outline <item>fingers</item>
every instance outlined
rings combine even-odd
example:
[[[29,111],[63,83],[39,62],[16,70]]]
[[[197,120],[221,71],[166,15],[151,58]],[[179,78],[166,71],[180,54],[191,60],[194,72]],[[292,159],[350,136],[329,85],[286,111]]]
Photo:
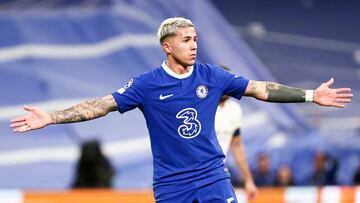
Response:
[[[30,112],[35,110],[35,108],[31,106],[25,105],[24,104],[24,108],[23,106],[24,110],[29,111],[30,111]]]
[[[12,131],[16,132],[25,132],[31,130],[31,127],[27,125],[24,125],[24,126],[17,128]]]
[[[12,122],[10,123],[25,121],[27,117],[28,116],[22,116],[24,117],[15,118],[9,121]],[[24,110],[29,111],[34,111],[35,109],[36,108],[26,105],[23,106]]]
[[[351,101],[351,99],[346,99],[338,98],[334,100],[338,103],[350,103]]]
[[[246,184],[245,189],[245,190],[247,194],[248,199],[250,200],[254,198],[255,198],[255,195],[256,197],[258,191],[257,190],[256,186],[252,183],[248,183],[250,184]]]
[[[345,104],[339,103],[335,103],[332,105],[331,106],[339,108],[344,108],[345,106]]]
[[[13,127],[13,132],[23,132],[31,130],[31,126],[28,124],[26,120],[24,121],[12,122],[10,126],[12,129]]]
[[[22,116],[24,117],[21,117],[10,120],[11,123],[19,122],[24,121],[26,120],[26,116]]]
[[[25,121],[18,121],[20,122],[15,122],[11,123],[10,127],[13,128],[26,125],[28,123]]]
[[[351,101],[352,96],[353,98],[353,94],[347,93],[345,92],[351,92],[351,89],[349,88],[338,88],[340,89],[336,89],[336,95],[335,102],[340,103],[350,103]],[[342,106],[341,108],[343,108]]]
[[[345,106],[344,102],[345,103],[350,103],[353,96],[353,94],[351,94],[351,88],[339,88],[335,90],[336,94],[335,102],[336,102],[333,106],[340,108],[344,108]]]
[[[336,93],[348,93],[352,92],[351,88],[339,88],[335,89]]]
[[[328,88],[330,86],[334,83],[334,79],[332,77],[330,80],[325,83],[325,84]]]
[[[254,188],[254,189],[248,192],[248,200],[252,200],[256,197],[258,192],[256,188]]]
[[[251,200],[255,198],[256,194],[255,192],[250,192],[248,195],[248,199]]]
[[[348,96],[350,95],[337,95],[337,99],[336,97],[332,105],[330,105],[338,108],[344,108],[346,103],[350,103],[351,101],[351,97]]]
[[[336,98],[345,98],[350,99],[354,96],[351,94],[338,94],[337,93]]]
[[[25,132],[31,130],[31,126],[27,123],[28,116],[29,115],[17,118],[10,120],[10,127],[14,129],[12,130],[15,132]],[[24,110],[27,111],[31,112],[35,110],[35,108],[31,106],[24,105]]]

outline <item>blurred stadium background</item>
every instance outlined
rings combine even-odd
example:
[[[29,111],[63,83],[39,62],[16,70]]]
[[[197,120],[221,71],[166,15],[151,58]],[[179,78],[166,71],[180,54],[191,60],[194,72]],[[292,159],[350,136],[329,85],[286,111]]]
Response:
[[[313,156],[316,151],[326,152],[338,160],[339,165],[336,175],[336,183],[341,186],[350,186],[354,184],[353,177],[360,163],[360,64],[360,1],[322,0],[267,1],[235,0],[154,0],[148,1],[130,0],[0,0],[0,187],[0,197],[22,195],[21,191],[56,190],[67,190],[73,181],[76,162],[79,157],[81,143],[90,139],[99,139],[105,152],[116,169],[114,188],[120,190],[151,191],[152,177],[152,160],[145,122],[139,110],[135,110],[122,115],[114,113],[100,119],[83,123],[52,126],[38,131],[25,134],[14,134],[9,127],[9,119],[24,114],[22,104],[38,106],[50,111],[62,109],[85,99],[103,96],[117,90],[133,77],[157,66],[165,59],[156,38],[157,27],[165,17],[182,16],[192,19],[196,26],[199,37],[198,61],[229,66],[233,72],[251,79],[276,81],[293,86],[312,89],[334,76],[336,87],[347,86],[352,88],[355,96],[352,103],[344,109],[323,108],[310,104],[268,104],[245,98],[240,101],[244,111],[245,123],[243,130],[244,140],[251,168],[255,168],[257,156],[261,153],[269,153],[272,170],[276,171],[281,164],[290,164],[296,185],[307,186],[307,181],[313,170]],[[319,199],[317,189],[305,187],[292,193],[311,194],[309,198]],[[330,188],[327,192],[334,195],[342,189]],[[355,194],[355,189],[351,190],[351,195]],[[230,167],[235,165],[230,161]]]

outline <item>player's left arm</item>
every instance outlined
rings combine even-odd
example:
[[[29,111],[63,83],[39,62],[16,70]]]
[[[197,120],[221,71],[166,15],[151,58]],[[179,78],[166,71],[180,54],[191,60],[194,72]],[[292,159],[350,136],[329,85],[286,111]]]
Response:
[[[241,139],[240,130],[239,133],[234,135],[232,139],[230,148],[235,161],[238,168],[239,168],[244,179],[244,187],[249,199],[251,199],[255,197],[258,191],[256,186],[253,180],[253,178],[250,171],[245,150],[244,145]]]
[[[301,102],[310,101],[323,106],[329,106],[341,108],[345,108],[345,103],[350,103],[353,96],[351,88],[329,88],[334,83],[334,79],[332,78],[326,82],[321,84],[317,89],[313,90],[308,90],[286,86],[278,83],[263,81],[258,81],[250,80],[244,94],[246,96],[250,96],[254,97],[259,100],[270,102],[285,103],[294,103]]]

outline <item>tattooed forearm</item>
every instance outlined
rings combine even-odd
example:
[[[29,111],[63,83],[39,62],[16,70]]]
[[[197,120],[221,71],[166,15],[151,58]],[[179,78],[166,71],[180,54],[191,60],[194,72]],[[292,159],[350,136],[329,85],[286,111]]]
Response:
[[[255,94],[257,87],[257,83],[254,81],[249,81],[249,85],[248,83],[249,89],[249,94]]]
[[[50,113],[51,118],[53,123],[59,124],[60,123],[66,123],[79,122],[94,119],[103,116],[112,111],[118,110],[117,109],[117,105],[114,99],[111,95],[107,95],[107,96],[97,99],[90,101],[85,101],[74,106],[64,110]]]
[[[266,82],[266,92],[268,95],[267,101],[270,102],[286,103],[305,102],[305,90],[286,86],[279,84],[271,82]]]

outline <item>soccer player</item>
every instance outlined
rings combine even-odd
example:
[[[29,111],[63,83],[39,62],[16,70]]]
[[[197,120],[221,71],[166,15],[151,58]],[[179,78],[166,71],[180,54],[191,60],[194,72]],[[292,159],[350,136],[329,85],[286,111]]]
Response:
[[[242,109],[240,105],[236,102],[231,99],[227,95],[223,95],[221,99],[219,104],[217,108],[215,119],[215,131],[220,145],[222,149],[225,156],[230,148],[237,167],[240,171],[242,175],[244,182],[244,188],[246,192],[249,200],[255,197],[257,193],[257,188],[255,184],[251,173],[248,164],[244,145],[242,141],[241,134],[241,127],[243,122],[242,113]],[[229,67],[221,66],[223,68],[229,72]]]
[[[268,102],[301,102],[310,101],[325,106],[343,107],[352,100],[351,88],[330,89],[333,79],[321,84],[315,91],[293,88],[270,82],[249,80],[229,73],[214,65],[196,63],[197,45],[197,35],[194,25],[190,20],[182,18],[168,18],[161,23],[158,33],[160,43],[167,58],[161,66],[132,79],[123,87],[113,93],[97,99],[82,102],[65,110],[53,112],[47,112],[41,109],[29,106],[23,107],[30,114],[11,120],[11,127],[17,132],[24,132],[41,128],[51,124],[69,123],[89,120],[101,117],[113,111],[125,112],[138,107],[144,115],[149,132],[153,157],[154,177],[153,189],[156,202],[227,202],[237,202],[234,192],[229,180],[229,175],[224,170],[224,156],[216,137],[214,127],[214,119],[217,106],[222,96],[226,94],[239,99],[244,95]]]

